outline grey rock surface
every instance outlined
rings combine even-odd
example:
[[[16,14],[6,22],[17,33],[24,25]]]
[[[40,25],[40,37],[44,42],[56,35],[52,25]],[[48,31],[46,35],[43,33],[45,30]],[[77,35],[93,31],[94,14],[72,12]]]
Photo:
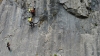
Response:
[[[100,18],[100,7],[99,9],[100,1],[98,0],[3,0],[1,4],[0,5],[0,56],[56,56],[54,55],[61,56],[100,56]],[[36,15],[34,18],[33,22],[38,22],[38,24],[36,24],[34,28],[31,28],[27,20],[27,17],[32,16],[28,11],[28,8],[32,8],[34,5],[36,8]],[[9,42],[12,51],[10,52],[7,47],[7,42]],[[92,9],[91,10],[87,9],[87,7]],[[36,1],[36,3],[33,2]],[[70,11],[71,13],[71,14],[69,13]],[[91,2],[91,6],[90,4]]]
[[[91,0],[60,0],[60,3],[63,4],[64,8],[69,12],[73,14],[78,17],[88,17],[89,15],[89,11],[91,10],[90,3],[91,5]]]

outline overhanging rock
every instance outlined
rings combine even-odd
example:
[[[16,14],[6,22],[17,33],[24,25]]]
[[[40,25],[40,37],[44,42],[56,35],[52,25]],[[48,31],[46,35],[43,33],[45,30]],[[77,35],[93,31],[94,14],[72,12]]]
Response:
[[[82,18],[88,18],[90,10],[91,10],[90,6],[91,2],[91,0],[60,0],[60,3],[64,5],[63,6],[67,11],[76,16]]]

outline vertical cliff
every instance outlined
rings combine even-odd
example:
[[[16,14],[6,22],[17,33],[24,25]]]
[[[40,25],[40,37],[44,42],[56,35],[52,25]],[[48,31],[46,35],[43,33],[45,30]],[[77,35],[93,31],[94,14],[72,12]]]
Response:
[[[100,1],[98,0],[4,0],[0,0],[1,1],[0,8],[0,56],[100,56],[100,17]],[[36,15],[32,18],[34,19],[33,22],[36,23],[38,22],[39,23],[34,26],[36,27],[31,28],[29,25],[29,21],[28,23],[27,18],[32,16],[28,11],[29,8],[33,8],[34,6],[36,9]],[[7,42],[11,43],[10,44],[10,47],[12,51],[10,52],[7,47]]]

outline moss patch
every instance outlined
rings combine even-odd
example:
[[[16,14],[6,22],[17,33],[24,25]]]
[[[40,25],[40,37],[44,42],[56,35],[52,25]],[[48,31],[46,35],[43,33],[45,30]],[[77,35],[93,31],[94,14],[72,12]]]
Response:
[[[54,54],[54,56],[57,56],[57,54]]]

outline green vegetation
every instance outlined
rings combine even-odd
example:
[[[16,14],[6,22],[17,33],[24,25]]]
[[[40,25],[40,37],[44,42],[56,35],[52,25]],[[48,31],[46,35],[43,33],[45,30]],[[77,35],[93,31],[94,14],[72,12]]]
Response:
[[[14,1],[17,2],[17,0]]]
[[[97,26],[99,24],[96,23],[93,25]]]
[[[54,54],[54,56],[57,56],[57,54]]]
[[[35,55],[38,56],[38,54]]]

